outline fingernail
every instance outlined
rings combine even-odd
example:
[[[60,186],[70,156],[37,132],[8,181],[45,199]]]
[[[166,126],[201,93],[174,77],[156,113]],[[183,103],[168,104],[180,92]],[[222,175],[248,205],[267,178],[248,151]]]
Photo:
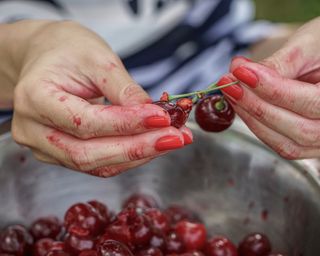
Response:
[[[184,141],[184,145],[187,145],[192,144],[193,140],[189,135],[190,134],[185,133],[181,133],[183,134]]]
[[[242,82],[246,84],[252,88],[253,88],[257,87],[258,83],[258,78],[256,74],[251,70],[245,67],[241,66],[240,66],[233,71],[233,75]]]
[[[145,127],[150,128],[159,128],[166,127],[170,126],[170,122],[171,122],[169,118],[162,116],[152,116],[145,119],[144,122]]]
[[[240,100],[243,96],[243,90],[240,85],[236,84],[221,89],[224,93],[236,100]],[[220,86],[228,84],[234,82],[232,79],[226,76],[223,76],[217,83],[217,85]]]
[[[159,151],[171,150],[180,148],[184,146],[183,142],[181,140],[178,136],[166,136],[157,140],[156,144],[155,145],[155,149]]]

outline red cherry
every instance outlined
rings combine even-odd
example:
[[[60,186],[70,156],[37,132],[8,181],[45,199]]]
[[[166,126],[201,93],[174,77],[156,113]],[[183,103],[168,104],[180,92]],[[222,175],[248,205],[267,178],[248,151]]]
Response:
[[[194,252],[189,252],[178,255],[180,256],[206,256],[200,251],[192,251]]]
[[[151,238],[149,243],[150,245],[150,247],[157,248],[158,248],[163,251],[165,250],[166,246],[165,236],[161,233],[157,233],[155,231]]]
[[[189,251],[201,250],[204,245],[206,241],[206,229],[204,225],[202,224],[189,222],[187,221],[181,221],[179,222],[178,222],[174,229],[176,233],[183,243],[186,250]]]
[[[125,244],[130,247],[131,247],[131,235],[130,230],[126,222],[123,222],[119,220],[116,220],[110,224],[107,228],[105,234],[104,233],[100,239],[99,238],[99,243],[102,243],[107,240],[116,240]]]
[[[123,209],[130,207],[133,208],[143,208],[141,209],[150,208],[158,208],[158,204],[157,202],[152,196],[144,194],[138,193],[136,193],[127,198],[123,204]]]
[[[0,251],[3,253],[13,254],[17,256],[21,256],[26,254],[30,251],[32,247],[33,239],[31,235],[24,226],[20,225],[12,225],[3,230],[0,234]]]
[[[178,254],[182,253],[184,250],[183,242],[181,240],[177,235],[175,232],[172,231],[167,235],[166,240],[166,250],[165,250],[167,254],[174,254],[172,253]]]
[[[166,209],[164,213],[168,216],[169,219],[172,224],[175,224],[180,221],[185,220],[190,221],[199,222],[199,218],[197,217],[195,213],[188,209],[184,207],[176,205],[172,205]]]
[[[169,100],[169,94],[167,92],[163,92],[161,98],[160,96],[160,101],[164,101],[168,102]]]
[[[53,239],[49,238],[42,238],[35,243],[33,247],[33,256],[46,256],[50,250],[54,241]]]
[[[98,201],[94,200],[90,201],[87,203],[90,204],[99,214],[101,219],[104,223],[104,225],[108,224],[109,220],[109,213],[108,209],[106,205]]]
[[[272,253],[268,254],[268,256],[286,256],[286,254],[278,253]]]
[[[97,251],[93,250],[84,250],[86,251],[82,251],[79,255],[80,256],[98,256],[98,255]]]
[[[162,101],[152,103],[159,106],[166,110],[169,114],[171,118],[171,126],[173,126],[177,128],[181,128],[186,122],[188,118],[188,113],[185,111],[179,106],[170,102]]]
[[[168,216],[163,213],[158,209],[152,208],[148,208],[150,209],[145,210],[144,214],[148,217],[150,224],[151,222],[151,227],[155,230],[159,232],[166,233],[169,229],[169,221]]]
[[[216,94],[217,95],[212,95],[202,99],[198,102],[196,108],[195,113],[195,117],[196,121],[203,130],[211,132],[220,132],[226,129],[231,126],[235,117],[234,111],[232,107],[228,102],[229,101],[224,100],[223,96]]]
[[[79,237],[76,235],[72,234],[68,234],[66,237],[65,241],[65,251],[71,254],[72,255],[77,255],[81,252],[86,250],[90,250],[94,248],[95,243],[94,242],[91,238]]]
[[[252,233],[254,234],[250,234],[243,239],[239,245],[238,252],[239,252],[239,256],[263,256],[268,255],[271,251],[271,245],[269,240],[265,235],[258,233]]]
[[[86,250],[88,251],[83,251],[78,255],[81,256],[98,256],[98,252],[93,250]]]
[[[82,232],[84,236],[95,236],[99,234],[103,229],[105,225],[103,219],[100,215],[98,211],[91,205],[86,203],[77,203],[69,208],[66,213],[64,219],[64,224],[68,232],[72,229],[77,229],[77,232]]]
[[[217,236],[207,241],[204,248],[204,252],[206,256],[238,256],[237,249],[235,245],[229,240],[226,238],[221,236]]]
[[[65,246],[64,242],[54,241],[56,242],[53,242],[51,247],[48,253],[47,252],[47,256],[70,256],[70,254],[65,251]]]
[[[68,252],[60,251],[49,251],[47,255],[48,256],[70,256],[70,254],[66,253]]]
[[[99,256],[133,256],[132,252],[123,244],[117,241],[112,240],[108,240],[98,245],[97,250]]]
[[[152,248],[152,247],[145,250],[142,250],[135,254],[135,256],[163,256],[163,255],[162,251],[158,248]]]
[[[42,238],[48,238],[57,239],[57,238],[61,232],[62,228],[61,224],[58,218],[53,216],[49,216],[49,217],[40,218],[33,222],[31,226],[30,231],[36,241]]]

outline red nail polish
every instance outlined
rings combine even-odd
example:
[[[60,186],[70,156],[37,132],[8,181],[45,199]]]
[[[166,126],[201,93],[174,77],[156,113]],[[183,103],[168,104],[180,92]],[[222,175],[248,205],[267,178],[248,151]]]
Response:
[[[183,132],[184,141],[184,145],[188,145],[192,143],[193,141],[193,139],[188,135],[190,134],[184,133]]]
[[[157,140],[156,144],[155,145],[155,149],[159,151],[163,151],[176,149],[180,148],[184,146],[184,144],[178,136],[166,136]]]
[[[145,119],[144,122],[145,127],[150,128],[159,128],[166,127],[170,126],[170,122],[171,122],[169,118],[162,116],[152,116]]]
[[[252,88],[253,88],[257,87],[258,83],[258,78],[256,74],[251,70],[246,67],[240,66],[233,71],[233,75],[242,82],[246,84]]]
[[[243,96],[243,90],[240,85],[236,84],[221,89],[223,92],[231,97],[235,100],[240,100]],[[220,86],[234,82],[232,79],[226,76],[223,76],[217,83],[217,85]]]

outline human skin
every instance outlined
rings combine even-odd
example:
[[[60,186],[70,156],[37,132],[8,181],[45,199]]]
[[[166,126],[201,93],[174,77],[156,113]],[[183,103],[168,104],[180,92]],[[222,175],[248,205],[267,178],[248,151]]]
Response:
[[[289,159],[314,158],[320,157],[320,62],[320,56],[318,48],[320,44],[320,18],[316,18],[303,26],[288,40],[282,48],[269,57],[258,63],[242,57],[235,57],[231,64],[230,73],[224,77],[225,83],[238,80],[240,84],[223,89],[225,95],[231,99],[234,109],[255,135],[283,157]]]
[[[15,108],[12,124],[12,135],[15,141],[31,148],[36,158],[45,162],[61,165],[90,174],[103,177],[113,176],[131,168],[147,163],[152,159],[174,149],[180,148],[192,142],[192,132],[187,128],[176,129],[170,126],[170,116],[161,108],[153,104],[148,94],[138,85],[133,80],[127,72],[120,59],[102,39],[91,31],[74,22],[30,21],[23,21],[12,24],[0,25],[0,109]],[[102,104],[101,98],[106,97],[111,104],[107,105]]]

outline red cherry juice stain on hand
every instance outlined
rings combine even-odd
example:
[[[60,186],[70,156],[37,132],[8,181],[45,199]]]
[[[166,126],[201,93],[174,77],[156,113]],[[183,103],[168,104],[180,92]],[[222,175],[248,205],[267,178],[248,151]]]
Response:
[[[64,96],[59,97],[59,101],[61,102],[65,102],[63,101],[67,100],[68,97],[64,95]]]
[[[81,118],[79,117],[73,117],[73,122],[78,128],[81,124]]]
[[[265,221],[269,218],[268,217],[269,213],[267,209],[264,209],[261,213],[261,219]]]

